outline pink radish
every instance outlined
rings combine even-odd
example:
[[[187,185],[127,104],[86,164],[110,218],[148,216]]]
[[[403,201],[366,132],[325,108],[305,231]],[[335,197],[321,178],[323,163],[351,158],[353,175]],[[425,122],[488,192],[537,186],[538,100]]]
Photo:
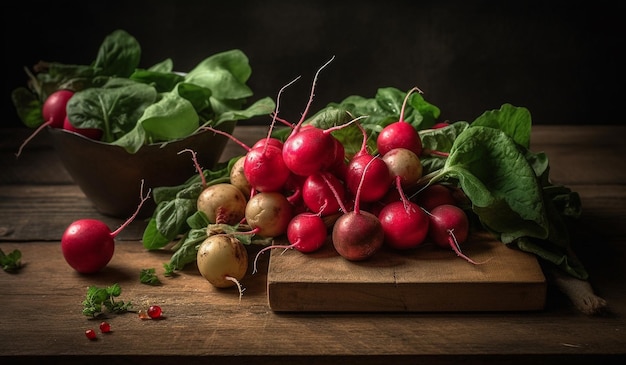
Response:
[[[365,174],[370,166],[375,160],[371,159],[369,164],[365,166],[361,180],[355,198],[354,210],[350,212],[346,212],[345,206],[341,202],[342,209],[345,213],[338,218],[333,227],[332,234],[332,242],[336,250],[341,256],[350,261],[361,261],[369,258],[379,251],[383,244],[384,240],[384,232],[380,221],[374,214],[360,210],[360,198]]]
[[[103,132],[101,129],[95,128],[78,128],[71,124],[68,117],[66,116],[63,123],[63,129],[72,132],[82,135],[90,139],[95,140],[99,140],[102,138]]]
[[[248,151],[244,157],[244,174],[248,182],[253,189],[260,192],[271,192],[280,191],[285,185],[291,173],[283,161],[283,157],[281,149],[271,142],[265,143],[261,143],[257,142],[257,147],[251,148],[233,136],[225,132],[209,127],[203,128],[228,137]]]
[[[357,189],[361,188],[362,192],[359,199],[364,202],[373,202],[378,200],[385,196],[388,191],[393,180],[388,167],[384,161],[379,157],[371,155],[367,150],[367,134],[361,125],[357,123],[363,134],[363,141],[361,149],[352,158],[347,168],[345,175],[345,181],[347,190],[353,194],[356,194]],[[366,173],[365,166],[369,166]]]
[[[74,91],[62,89],[54,92],[47,97],[42,106],[42,116],[44,121],[22,144],[16,154],[19,158],[23,149],[29,141],[33,139],[38,133],[46,127],[49,126],[53,128],[62,128],[67,114],[66,107],[69,100],[73,95]]]
[[[400,179],[397,179],[396,187],[401,199],[386,205],[380,210],[378,217],[383,228],[386,244],[393,248],[403,250],[415,248],[421,245],[427,236],[429,231],[429,217],[420,206],[408,200],[403,191],[400,183]]]
[[[78,272],[84,274],[91,274],[102,270],[109,262],[114,254],[115,244],[115,237],[134,220],[145,201],[149,198],[150,192],[149,190],[145,197],[141,196],[141,201],[134,214],[118,228],[113,233],[104,222],[96,219],[82,219],[75,221],[68,226],[62,236],[61,241],[61,247],[62,253],[67,263]]]
[[[399,120],[386,126],[379,134],[377,138],[377,148],[379,154],[384,155],[393,148],[405,148],[411,150],[418,156],[420,156],[422,152],[422,141],[416,129],[409,123],[405,121],[404,116],[406,104],[410,95],[415,91],[422,92],[416,87],[408,91],[404,100],[400,114]]]
[[[302,197],[305,204],[310,211],[317,212],[322,216],[336,213],[341,208],[331,189],[331,184],[338,194],[339,198],[342,202],[345,198],[345,188],[340,180],[333,175],[327,172],[321,172],[308,177],[302,186]]]
[[[335,58],[333,57],[320,68],[316,73],[313,82],[308,102],[299,122],[295,125],[292,132],[284,143],[282,152],[284,161],[288,168],[295,174],[303,176],[308,176],[325,170],[331,167],[338,158],[339,151],[337,145],[331,132],[343,126],[341,126],[325,130],[309,125],[303,128],[303,124],[313,100],[315,85],[320,72]]]
[[[414,201],[423,208],[427,211],[432,211],[436,207],[440,205],[446,204],[453,205],[457,205],[457,202],[453,195],[452,189],[446,186],[441,184],[432,184],[418,192],[412,200]]]
[[[322,247],[326,240],[328,235],[326,225],[319,213],[315,214],[308,212],[298,214],[292,218],[288,225],[286,234],[289,245],[271,245],[264,248],[258,252],[255,258],[253,266],[253,273],[257,273],[257,261],[260,255],[266,251],[277,248],[288,249],[295,249],[303,253],[310,253],[316,251]]]
[[[436,207],[428,214],[430,220],[429,237],[439,246],[445,248],[450,248],[460,257],[473,264],[479,264],[468,257],[461,252],[460,245],[465,242],[469,234],[469,221],[465,212],[460,208],[454,205],[444,204]]]

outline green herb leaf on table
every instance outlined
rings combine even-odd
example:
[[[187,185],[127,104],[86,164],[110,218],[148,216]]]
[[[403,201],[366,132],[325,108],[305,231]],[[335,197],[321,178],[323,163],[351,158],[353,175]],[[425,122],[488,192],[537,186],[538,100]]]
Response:
[[[162,284],[160,280],[156,274],[156,270],[153,268],[148,268],[146,269],[141,269],[140,274],[140,282],[143,284],[157,286]]]
[[[88,286],[86,297],[83,303],[83,309],[82,313],[86,316],[92,317],[96,317],[107,312],[114,313],[123,313],[129,311],[132,307],[131,302],[118,301],[114,300],[121,295],[121,287],[116,283],[110,286],[106,287]]]
[[[0,265],[5,272],[12,273],[17,273],[22,267],[22,261],[21,263],[22,254],[20,250],[16,249],[6,254],[0,249]]]

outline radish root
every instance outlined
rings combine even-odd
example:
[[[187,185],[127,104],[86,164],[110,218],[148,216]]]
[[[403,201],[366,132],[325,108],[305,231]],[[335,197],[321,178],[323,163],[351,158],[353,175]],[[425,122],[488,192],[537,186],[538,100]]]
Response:
[[[239,293],[239,302],[241,302],[243,295],[244,290],[245,292],[245,288],[243,288],[240,282],[235,278],[227,275],[227,276],[223,277],[227,280],[231,281],[235,283],[238,289]]]

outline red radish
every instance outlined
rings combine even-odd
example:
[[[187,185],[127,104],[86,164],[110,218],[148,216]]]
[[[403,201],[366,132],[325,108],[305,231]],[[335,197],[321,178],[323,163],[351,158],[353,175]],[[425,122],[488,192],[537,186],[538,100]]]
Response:
[[[345,179],[347,190],[353,194],[356,194],[357,189],[362,188],[360,200],[364,202],[372,202],[380,200],[388,191],[393,180],[388,167],[384,161],[379,157],[371,155],[367,150],[367,135],[364,129],[357,123],[363,134],[363,141],[361,149],[352,158],[347,168]],[[369,166],[366,173],[365,166]]]
[[[263,138],[257,141],[251,148],[252,149],[259,147],[263,147],[266,144],[272,145],[277,147],[282,150],[283,144],[283,142],[279,139],[272,137],[268,137],[270,138]]]
[[[422,210],[420,206],[408,200],[402,191],[400,184],[398,182],[397,187],[401,200],[390,203],[384,206],[379,212],[378,217],[383,228],[386,244],[393,248],[403,250],[415,248],[421,245],[427,236],[429,231],[429,216]]]
[[[42,105],[42,116],[44,121],[22,144],[16,154],[18,158],[26,144],[31,140],[42,130],[46,127],[49,126],[53,128],[63,128],[64,121],[67,115],[66,108],[69,99],[73,96],[74,92],[70,90],[61,89],[63,90],[58,90],[49,95]]]
[[[450,123],[446,122],[438,122],[440,123],[436,123],[430,128],[433,129],[438,129],[446,127],[450,125]]]
[[[418,192],[412,200],[427,211],[431,212],[434,208],[440,205],[446,204],[453,205],[457,205],[456,199],[454,198],[452,190],[444,185],[440,184],[432,184]]]
[[[345,149],[342,143],[337,138],[333,137],[335,144],[335,160],[331,164],[328,169],[329,172],[336,176],[340,179],[345,179],[345,175],[347,170],[347,164],[345,160]]]
[[[63,123],[63,129],[72,132],[82,135],[90,139],[95,140],[99,140],[102,138],[103,132],[101,129],[95,128],[78,128],[71,124],[68,117],[66,116]]]
[[[84,274],[91,274],[102,270],[109,262],[114,254],[115,242],[115,237],[127,226],[132,222],[137,215],[145,201],[149,198],[150,192],[149,190],[145,197],[141,196],[141,201],[134,214],[118,228],[113,233],[104,222],[96,219],[82,219],[75,221],[68,226],[62,236],[61,241],[61,247],[62,253],[67,263],[78,272]]]
[[[370,166],[375,160],[371,159],[369,164],[365,166],[361,180],[355,198],[354,210],[350,212],[345,213],[338,218],[333,227],[332,234],[332,242],[336,250],[341,256],[350,261],[360,261],[365,260],[373,256],[382,247],[384,240],[384,232],[380,221],[376,216],[369,212],[360,210],[360,198],[365,174]],[[342,210],[346,212],[345,207],[341,202]]]
[[[454,205],[444,204],[436,207],[428,214],[430,220],[429,237],[439,246],[445,248],[450,248],[460,257],[473,264],[479,264],[468,257],[461,252],[460,245],[465,242],[469,234],[469,221],[465,212],[460,208]]]
[[[420,156],[422,152],[422,141],[416,129],[409,123],[405,121],[404,116],[406,104],[410,95],[415,91],[422,92],[416,87],[408,91],[404,100],[400,114],[399,120],[386,126],[379,134],[377,138],[377,148],[379,154],[384,155],[393,148],[405,148],[411,150],[418,156]]]
[[[289,202],[285,196],[277,192],[261,192],[251,197],[246,206],[245,211],[245,217],[246,223],[253,229],[249,232],[264,237],[276,237],[285,233],[288,225],[293,216],[293,207]]]
[[[243,289],[240,282],[244,277],[247,271],[248,265],[248,254],[244,245],[235,237],[229,234],[215,234],[209,236],[202,242],[198,248],[196,260],[198,269],[203,277],[216,288],[228,288],[236,285],[239,291],[239,299],[241,300]]]
[[[308,176],[325,170],[334,165],[341,151],[337,149],[337,144],[331,132],[347,125],[344,125],[324,130],[310,125],[303,127],[303,123],[305,120],[313,99],[315,86],[319,73],[335,58],[333,57],[316,72],[313,82],[308,102],[299,122],[295,125],[292,132],[284,143],[282,152],[284,161],[288,168],[295,174],[303,176]]]
[[[286,234],[289,245],[271,245],[264,248],[258,252],[255,258],[253,268],[253,273],[257,273],[257,261],[260,255],[265,251],[277,248],[288,249],[295,249],[303,253],[310,253],[316,251],[322,247],[327,238],[327,228],[325,223],[319,213],[315,214],[308,212],[295,215],[289,223]]]
[[[270,142],[260,144],[257,142],[258,146],[254,148],[249,147],[233,136],[225,132],[209,127],[203,127],[203,128],[228,137],[247,151],[244,162],[244,174],[250,185],[253,189],[262,192],[273,192],[280,191],[285,185],[291,173],[285,164],[283,160],[281,149]]]
[[[332,174],[325,172],[321,172],[310,176],[306,179],[302,187],[302,197],[305,204],[310,211],[317,212],[322,216],[336,213],[340,208],[339,202],[336,199],[330,186],[333,186],[342,202],[345,198],[345,188],[340,180]]]

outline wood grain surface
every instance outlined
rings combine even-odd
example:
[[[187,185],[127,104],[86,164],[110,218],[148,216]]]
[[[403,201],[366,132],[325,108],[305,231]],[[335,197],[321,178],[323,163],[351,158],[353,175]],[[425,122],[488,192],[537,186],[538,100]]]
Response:
[[[140,240],[141,222],[117,241],[115,254],[109,266],[100,275],[79,275],[66,264],[60,252],[59,233],[74,219],[98,215],[77,187],[68,180],[44,139],[30,146],[17,161],[14,154],[24,136],[24,131],[5,130],[0,137],[0,231],[0,248],[6,253],[18,248],[23,254],[24,267],[18,274],[0,273],[0,364],[38,363],[63,364],[226,364],[416,364],[555,364],[622,364],[626,357],[626,268],[626,176],[623,160],[626,150],[622,141],[626,128],[602,126],[565,127],[533,126],[532,149],[546,152],[550,158],[552,179],[580,193],[584,212],[572,231],[573,246],[590,274],[589,282],[608,303],[610,312],[602,316],[587,316],[580,311],[548,281],[544,309],[534,311],[394,312],[325,312],[280,312],[272,309],[267,291],[270,254],[261,254],[257,273],[250,272],[241,280],[245,289],[241,302],[235,288],[215,289],[202,278],[193,264],[174,277],[164,277],[162,265],[172,256],[168,249],[151,252],[145,250]],[[119,300],[130,301],[139,309],[153,303],[163,307],[164,320],[142,320],[134,313],[105,316],[114,329],[107,335],[99,333],[97,341],[88,341],[83,332],[89,328],[97,329],[101,319],[89,319],[80,312],[89,285],[105,286],[118,282],[123,289]],[[248,144],[266,132],[265,127],[238,127],[234,133]],[[159,287],[139,283],[140,270],[154,267],[162,282]],[[438,251],[439,259],[465,265],[463,260]],[[229,145],[223,158],[242,154],[241,147]],[[479,253],[468,247],[468,254],[490,256],[487,251]],[[251,246],[248,255],[254,257],[260,247]],[[286,252],[281,259],[290,258],[296,252]],[[485,263],[478,271],[491,269]]]

